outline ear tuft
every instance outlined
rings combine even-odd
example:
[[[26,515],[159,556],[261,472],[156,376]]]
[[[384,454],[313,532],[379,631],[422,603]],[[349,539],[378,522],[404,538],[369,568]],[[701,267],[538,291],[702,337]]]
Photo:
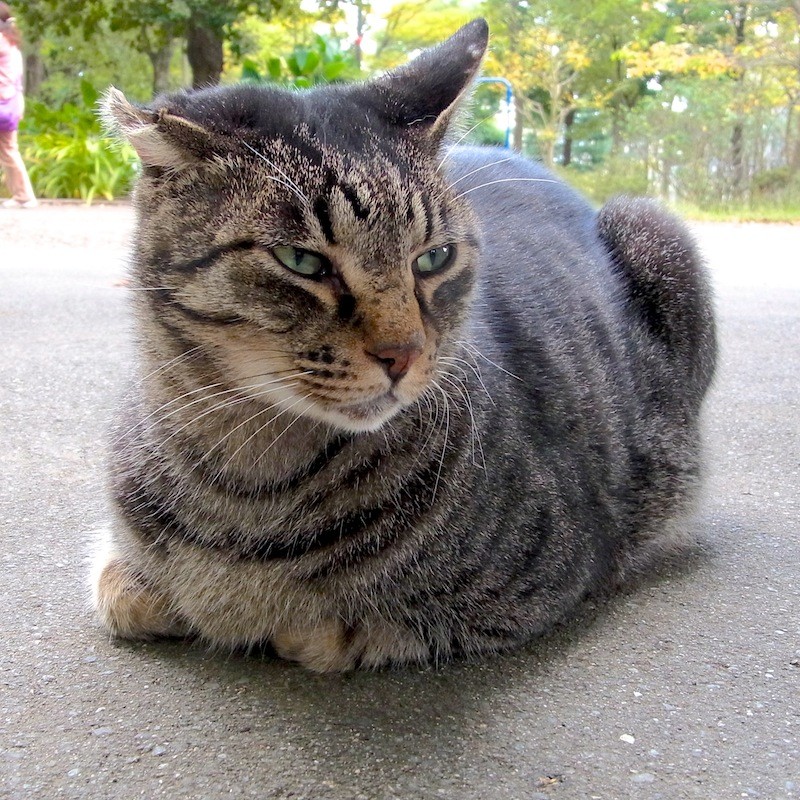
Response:
[[[121,91],[111,86],[100,101],[100,115],[105,128],[110,133],[121,138],[127,138],[138,129],[145,125],[155,123],[156,116],[150,111],[133,106]]]
[[[197,151],[202,151],[203,141],[209,133],[201,126],[172,114],[165,107],[156,111],[131,104],[122,92],[111,86],[103,99],[100,114],[106,129],[112,134],[129,142],[136,151],[145,166],[156,167],[172,171],[178,171],[196,165],[202,161]]]

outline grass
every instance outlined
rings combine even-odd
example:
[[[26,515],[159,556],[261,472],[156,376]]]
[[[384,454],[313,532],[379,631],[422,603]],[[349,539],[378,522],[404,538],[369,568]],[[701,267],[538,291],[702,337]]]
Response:
[[[685,203],[680,203],[675,206],[676,212],[688,219],[705,222],[756,222],[800,224],[800,205],[789,205],[781,207],[771,205],[710,208],[703,208],[693,204]]]

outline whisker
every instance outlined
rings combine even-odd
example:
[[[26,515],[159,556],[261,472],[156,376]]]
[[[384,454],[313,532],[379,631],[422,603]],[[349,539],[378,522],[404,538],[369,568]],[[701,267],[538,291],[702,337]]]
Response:
[[[435,381],[431,382],[439,391],[443,397],[445,414],[444,418],[445,430],[444,440],[441,454],[439,458],[439,466],[434,484],[432,499],[433,504],[436,498],[437,493],[449,440],[450,422],[450,417],[449,398],[446,391]]]
[[[448,372],[444,372],[439,376],[457,390],[463,399],[470,418],[471,432],[472,461],[474,466],[484,469],[486,469],[485,458],[472,400],[468,392],[461,382],[455,376]],[[480,454],[482,463],[478,463],[476,456],[476,447]]]
[[[161,286],[151,287],[139,287],[123,286],[128,291],[165,291],[163,290],[172,291],[178,291],[178,287]]]
[[[478,185],[456,195],[457,198],[461,198],[476,190],[500,183],[513,182],[531,182],[560,183],[556,180],[539,178],[524,178],[518,177],[516,178],[504,178],[491,181]]]
[[[270,449],[271,450],[280,439],[288,430],[302,418],[300,415],[296,415],[284,428],[282,432],[274,437],[272,441],[262,452],[257,459],[253,462],[253,466],[257,465]],[[300,397],[291,405],[274,417],[272,421],[285,413],[289,412],[299,404],[309,399],[310,395],[305,395]]]
[[[234,394],[256,388],[260,389],[300,377],[307,373],[291,371],[292,374],[254,385],[244,385],[202,395],[178,407],[154,420],[152,424],[141,430],[140,434],[146,433],[157,425],[162,423],[171,417],[201,402],[226,395]],[[220,383],[206,385],[196,388],[168,401],[136,422],[133,426],[115,439],[112,443],[116,444],[135,429],[172,405],[189,396],[204,392],[222,385],[224,385]],[[244,401],[249,397],[257,397],[261,395],[244,395],[237,400],[232,401],[226,400],[213,406],[209,411],[219,410],[227,405],[231,405]],[[251,379],[258,376],[251,376]]]
[[[522,378],[507,370],[490,359],[481,352],[476,346],[469,342],[463,341],[457,342],[475,353],[479,357],[502,372],[519,381],[524,383],[525,382]]]
[[[481,125],[494,117],[494,113],[486,116],[478,121],[458,138],[455,142],[450,145],[445,154],[437,166],[436,171],[438,172],[444,163],[458,145],[471,133]]]
[[[283,180],[270,176],[266,176],[270,179],[288,188],[295,193],[307,208],[311,205],[308,199],[304,196],[302,192],[295,182],[279,167],[262,153],[254,148],[247,142],[243,139],[239,139],[249,150],[275,170],[282,176]]]
[[[513,157],[508,157],[479,167],[472,170],[449,184],[448,189],[452,189],[458,183],[485,169],[513,160]]]
[[[428,434],[423,444],[418,450],[417,455],[411,465],[412,469],[419,463],[429,444],[436,430],[439,420],[440,410],[439,401],[433,386],[429,386],[419,400],[425,399],[429,413],[429,418],[430,422]],[[435,402],[435,412],[433,405]]]
[[[240,394],[255,387],[249,386],[242,386],[231,389],[222,390],[193,400],[153,420],[139,435],[146,433],[175,415],[200,402],[225,395],[240,393],[232,398],[227,398],[220,402],[216,403],[184,424],[165,438],[161,443],[164,444],[188,427],[195,424],[205,417],[215,412],[234,407],[286,388],[291,388],[297,384],[286,382],[292,380],[294,376],[289,376],[260,384],[262,390],[253,394]],[[147,416],[152,418],[158,411],[168,407],[173,401],[171,401]],[[129,430],[133,431],[145,419],[143,419]],[[199,390],[193,390],[190,394],[195,393]],[[207,388],[201,386],[201,390]],[[271,386],[272,388],[262,388]]]
[[[484,382],[480,369],[476,361],[471,363],[461,358],[444,356],[440,360],[460,370],[464,375],[466,380],[468,376],[467,371],[459,364],[462,364],[470,370],[475,376],[480,385],[490,402],[495,406],[496,404]],[[473,357],[473,361],[475,358],[474,353],[466,352]]]
[[[167,369],[171,366],[176,365],[183,360],[188,360],[190,356],[195,358],[199,353],[202,348],[201,344],[196,346],[180,354],[149,373],[138,380],[135,385],[139,386],[145,381],[159,373]]]
[[[218,469],[217,475],[221,476],[226,468],[235,458],[241,450],[247,446],[255,437],[282,416],[299,404],[304,401],[308,397],[300,397],[293,403],[268,419],[264,424],[260,426],[242,442]],[[206,453],[207,456],[236,430],[255,419],[262,414],[268,412],[281,404],[277,403],[260,410],[231,431],[216,444],[211,450]],[[286,427],[283,432],[273,439],[267,450],[287,431]],[[266,449],[253,464],[254,467],[264,454]]]

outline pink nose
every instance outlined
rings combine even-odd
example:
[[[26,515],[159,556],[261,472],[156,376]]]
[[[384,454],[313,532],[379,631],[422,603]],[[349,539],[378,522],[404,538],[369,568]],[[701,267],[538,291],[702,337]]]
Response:
[[[393,382],[399,381],[408,371],[422,353],[422,347],[415,344],[394,344],[385,346],[381,345],[373,350],[368,350],[367,353],[382,364]]]

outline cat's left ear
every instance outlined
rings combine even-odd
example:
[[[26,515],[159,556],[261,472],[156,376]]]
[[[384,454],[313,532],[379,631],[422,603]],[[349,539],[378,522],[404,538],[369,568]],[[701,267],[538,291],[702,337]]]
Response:
[[[106,129],[131,143],[144,165],[174,171],[181,170],[207,162],[211,146],[212,132],[189,120],[169,112],[166,108],[155,110],[132,105],[120,91],[112,87],[104,97],[101,113]]]
[[[438,145],[445,133],[462,99],[469,89],[480,68],[488,43],[488,25],[484,19],[476,19],[464,26],[442,44],[425,51],[411,62],[380,77],[369,85],[381,95],[383,116],[392,124],[403,127],[411,133],[422,132]]]

